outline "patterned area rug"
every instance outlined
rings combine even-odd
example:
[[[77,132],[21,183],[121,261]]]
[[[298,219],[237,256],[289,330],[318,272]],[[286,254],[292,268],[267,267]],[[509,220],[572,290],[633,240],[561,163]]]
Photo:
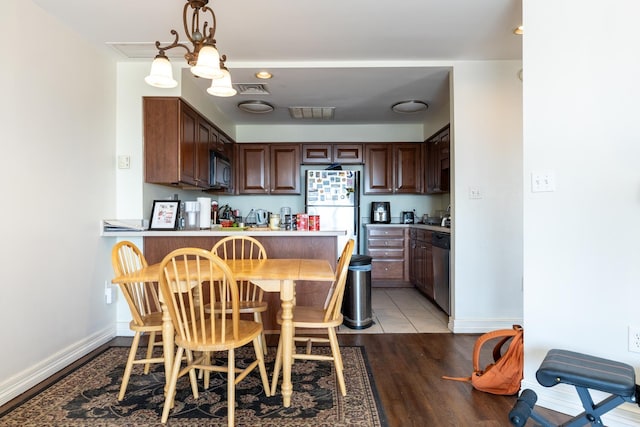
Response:
[[[141,364],[135,366],[123,402],[116,401],[129,348],[112,347],[0,418],[0,426],[159,426],[164,399],[163,390],[165,380],[163,364],[156,364],[149,375],[143,375]],[[236,425],[257,427],[332,426],[347,426],[362,427],[385,426],[386,422],[368,366],[364,349],[360,347],[340,347],[345,366],[346,398],[339,393],[332,362],[296,361],[292,370],[293,393],[291,407],[283,408],[280,389],[274,397],[265,397],[257,368],[236,386]],[[227,426],[226,374],[212,373],[210,389],[202,389],[203,381],[199,380],[200,396],[196,401],[192,395],[188,375],[179,379],[175,406],[169,417],[168,426]],[[237,366],[245,366],[253,360],[253,347],[244,347],[236,351]],[[272,372],[275,349],[271,347],[265,359],[268,375]],[[329,354],[329,347],[318,347],[318,351]]]

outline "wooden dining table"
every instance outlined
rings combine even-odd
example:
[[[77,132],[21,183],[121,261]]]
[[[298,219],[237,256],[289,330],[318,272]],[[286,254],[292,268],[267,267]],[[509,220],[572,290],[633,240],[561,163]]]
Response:
[[[282,385],[283,407],[289,407],[291,403],[292,388],[291,374],[293,347],[293,327],[292,322],[295,299],[295,281],[325,281],[329,282],[335,280],[335,275],[328,260],[314,259],[245,259],[243,260],[225,260],[237,280],[248,280],[255,283],[266,292],[279,292],[281,303],[282,313],[281,336],[282,334],[283,376]],[[165,375],[168,381],[174,357],[174,328],[169,314],[161,300],[163,315],[163,345],[165,364]],[[135,272],[114,278],[111,283],[154,282],[159,282],[161,275],[160,263],[150,265]]]

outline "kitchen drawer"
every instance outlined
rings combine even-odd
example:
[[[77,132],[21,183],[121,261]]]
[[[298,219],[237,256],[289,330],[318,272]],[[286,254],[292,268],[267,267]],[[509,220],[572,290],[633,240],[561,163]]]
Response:
[[[381,261],[376,259],[372,264],[372,269],[371,276],[373,280],[387,279],[396,280],[402,280],[404,277],[404,260],[387,260]]]
[[[409,231],[409,238],[412,240],[421,240],[430,242],[431,241],[431,237],[432,231],[424,229],[416,228],[410,228]]]
[[[404,239],[369,239],[367,243],[369,248],[404,248]]]
[[[404,249],[382,249],[384,248],[376,249],[371,249],[371,247],[368,251],[369,256],[371,256],[374,260],[383,259],[390,259],[388,258],[404,260]]]
[[[416,240],[420,240],[430,242],[431,240],[431,236],[432,232],[429,230],[420,229],[416,229]]]
[[[404,239],[404,235],[405,229],[404,227],[386,227],[382,228],[382,227],[378,228],[368,227],[368,237],[390,237],[395,238]]]

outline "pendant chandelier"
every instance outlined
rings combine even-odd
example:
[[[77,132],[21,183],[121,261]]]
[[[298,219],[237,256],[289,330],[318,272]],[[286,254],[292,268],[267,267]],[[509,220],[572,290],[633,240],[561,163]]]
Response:
[[[184,56],[187,62],[191,67],[191,71],[195,76],[212,80],[212,85],[206,92],[216,96],[232,96],[236,94],[236,90],[232,86],[230,73],[224,64],[226,60],[226,55],[220,56],[216,47],[216,41],[214,37],[216,28],[216,18],[213,10],[207,6],[209,0],[187,0],[183,10],[183,23],[186,36],[192,44],[192,48],[183,43],[179,43],[179,34],[174,30],[169,31],[176,39],[170,44],[162,47],[159,41],[154,42],[159,52],[152,64],[150,74],[145,78],[145,82],[152,86],[162,88],[171,88],[176,87],[178,83],[173,77],[171,65],[165,51],[177,47],[184,48],[187,52]],[[208,13],[211,19],[211,25],[206,19]]]

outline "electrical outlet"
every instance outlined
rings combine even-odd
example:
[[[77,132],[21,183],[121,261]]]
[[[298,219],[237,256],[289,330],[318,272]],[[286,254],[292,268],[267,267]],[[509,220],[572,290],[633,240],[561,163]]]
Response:
[[[640,353],[640,327],[636,326],[629,326],[628,331],[628,351],[633,352]]]
[[[105,280],[105,287],[104,291],[105,295],[105,304],[112,304],[113,300],[113,292],[112,288],[107,280]]]

